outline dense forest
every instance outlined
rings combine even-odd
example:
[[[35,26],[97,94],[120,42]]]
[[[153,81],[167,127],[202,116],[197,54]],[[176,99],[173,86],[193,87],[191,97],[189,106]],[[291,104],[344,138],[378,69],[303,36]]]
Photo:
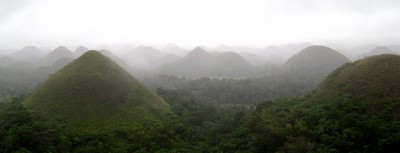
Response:
[[[0,0],[0,153],[399,153],[400,148],[400,0],[204,0]]]
[[[61,123],[46,121],[39,115],[24,108],[21,104],[24,98],[14,98],[11,103],[2,104],[0,116],[1,120],[0,134],[2,138],[0,144],[3,152],[396,152],[400,141],[399,131],[400,122],[389,115],[393,108],[391,104],[378,114],[368,114],[365,105],[360,105],[360,101],[350,100],[344,97],[329,98],[322,101],[318,100],[318,105],[313,99],[301,98],[263,102],[254,109],[239,106],[217,107],[195,102],[191,96],[185,93],[164,93],[163,97],[169,102],[173,111],[159,127],[154,127],[133,131],[129,129],[119,129],[103,133],[77,133],[68,129]],[[397,102],[393,101],[388,103],[394,104]]]
[[[345,64],[329,74],[321,75],[321,71],[297,74],[295,70],[262,77],[241,79],[204,77],[195,79],[163,75],[156,75],[152,77],[141,77],[137,80],[110,58],[103,53],[95,51],[89,51],[54,73],[33,92],[23,85],[18,92],[10,92],[6,101],[0,104],[0,152],[181,152],[396,152],[400,141],[400,124],[398,112],[400,108],[398,91],[400,87],[399,73],[400,56],[387,54],[369,57],[350,63]],[[45,70],[44,76],[49,74],[54,68]],[[36,81],[27,81],[28,84]],[[2,90],[3,94],[8,90]]]

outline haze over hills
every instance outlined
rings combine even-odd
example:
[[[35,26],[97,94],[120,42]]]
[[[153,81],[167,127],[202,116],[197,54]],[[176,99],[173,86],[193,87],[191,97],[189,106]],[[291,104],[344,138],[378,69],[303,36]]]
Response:
[[[170,106],[156,95],[148,90],[139,82],[116,63],[102,54],[96,51],[89,51],[54,74],[44,83],[24,102],[24,106],[46,116],[46,118],[65,121],[68,126],[81,130],[102,130],[126,127],[139,127],[144,126],[144,122],[154,122],[153,125],[160,121],[161,116],[168,112]]]
[[[239,54],[247,61],[253,65],[269,65],[274,64],[265,57],[252,53],[246,52],[240,52]]]
[[[303,79],[311,77],[318,78],[322,79],[337,68],[346,63],[351,61],[348,58],[336,51],[324,46],[311,46],[304,49],[292,57],[285,63],[282,66],[282,68],[285,73],[289,73],[295,77],[299,77],[299,79]]]
[[[190,0],[0,0],[0,153],[199,153],[398,153],[400,146],[400,10],[400,0]]]
[[[151,46],[139,45],[133,50],[131,50],[125,53],[125,55],[121,56],[123,60],[125,60],[128,65],[138,68],[146,69],[150,69],[154,68],[154,67],[153,63],[162,58],[165,56],[165,53],[163,53],[157,49]]]
[[[178,46],[174,44],[169,44],[165,46],[163,50],[163,52],[167,53],[171,53],[181,57],[187,54],[188,52],[188,50],[183,49]]]
[[[78,46],[80,47],[76,48],[74,52],[73,52],[76,57],[79,57],[85,53],[89,50],[88,48],[83,46]]]
[[[11,57],[18,60],[24,60],[24,61],[29,59],[36,58],[40,58],[44,56],[45,55],[41,50],[34,46],[25,46],[25,47],[18,51],[11,54],[10,57]]]
[[[304,42],[302,43],[287,44],[281,45],[270,45],[263,49],[259,51],[259,54],[264,56],[265,57],[270,61],[275,64],[282,64],[286,61],[291,57],[297,53],[305,48],[310,46],[314,44],[308,42]]]
[[[20,62],[20,61],[14,59],[8,56],[2,56],[4,57],[0,57],[0,66],[5,67],[7,67],[11,65],[12,64]]]
[[[172,53],[168,53],[170,54],[167,54],[161,58],[153,62],[152,64],[155,68],[168,64],[175,62],[181,58],[177,55]]]
[[[399,54],[395,52],[394,52],[390,49],[388,47],[382,46],[378,46],[374,48],[368,52],[362,54],[360,58],[371,56],[383,54]]]
[[[387,47],[389,48],[393,51],[396,52],[400,52],[400,45],[391,45]]]
[[[396,55],[388,54],[383,54],[381,55],[377,55],[364,58],[355,62],[346,64],[330,74],[324,82],[320,86],[316,91],[316,94],[325,95],[331,95],[350,96],[353,98],[357,98],[361,100],[370,101],[381,100],[385,97],[399,98],[400,88],[400,69],[398,65],[400,64],[400,56]]]
[[[103,49],[99,50],[99,52],[103,54],[105,56],[111,59],[122,67],[125,68],[129,67],[128,66],[126,62],[119,57],[113,53],[107,50]]]
[[[192,78],[207,77],[214,77],[221,78],[227,77],[240,78],[247,77],[252,70],[252,65],[248,62],[242,57],[238,54],[233,52],[224,52],[220,53],[216,52],[212,53],[206,51],[200,47],[196,47],[190,52],[185,56],[176,62],[172,63],[162,66],[159,70],[161,74],[175,75],[180,76]]]
[[[50,65],[54,63],[62,58],[71,58],[71,59],[75,58],[75,56],[70,50],[63,46],[58,46],[60,47],[55,48],[52,52],[48,53],[44,58],[42,62],[43,65]]]
[[[251,123],[260,123],[265,122],[274,124],[257,125],[253,132],[260,139],[259,150],[265,150],[295,152],[299,151],[306,152],[312,150],[319,152],[333,151],[338,152],[391,152],[397,149],[399,138],[397,137],[400,114],[399,116],[400,70],[400,56],[396,55],[383,54],[383,55],[370,56],[352,63],[347,63],[330,74],[322,84],[314,91],[303,97],[274,102],[265,102],[259,105],[255,112],[255,116]],[[277,135],[275,140],[268,140],[269,135]],[[267,131],[264,129],[279,129],[279,131]],[[278,143],[271,146],[271,142]]]
[[[347,48],[343,53],[352,60],[355,61],[353,60],[357,60],[361,58],[363,57],[359,57],[363,54],[365,54],[369,51],[370,51],[375,48],[381,45],[375,44],[366,44],[364,45],[363,45],[351,48]]]
[[[229,144],[231,140],[244,141],[226,150],[235,150],[248,142],[243,152],[285,151],[310,150],[332,150],[365,152],[361,146],[377,147],[381,153],[383,148],[373,143],[390,139],[386,144],[391,145],[398,140],[392,132],[397,131],[398,107],[398,75],[399,55],[386,55],[373,56],[351,63],[345,56],[330,48],[323,46],[309,46],[296,54],[280,67],[270,68],[274,64],[253,65],[238,53],[230,52],[207,51],[199,47],[195,48],[184,57],[168,54],[152,63],[160,68],[153,71],[141,71],[127,64],[110,50],[89,51],[77,59],[62,57],[50,66],[41,66],[20,61],[7,57],[1,57],[0,66],[0,100],[15,101],[14,96],[32,93],[25,101],[22,108],[46,121],[49,125],[54,123],[68,130],[74,131],[76,135],[61,133],[69,137],[61,141],[68,141],[71,148],[90,148],[92,142],[101,142],[119,150],[109,152],[118,152],[126,147],[133,151],[133,144],[147,145],[151,142],[157,144],[166,144],[162,146],[150,146],[152,152],[160,148],[173,152],[182,143],[203,143],[207,145],[200,150],[210,150],[209,146],[214,146],[214,137]],[[4,120],[21,121],[16,116],[6,117],[0,108],[0,117]],[[37,119],[33,119],[36,125],[14,125],[18,127],[34,127],[34,133],[46,133],[36,129]],[[0,124],[0,131],[8,131],[8,121],[4,126]],[[222,133],[224,136],[212,136],[208,133]],[[134,74],[140,81],[128,74],[126,70]],[[393,147],[385,145],[384,149],[393,150]],[[219,145],[212,150],[221,151]],[[6,137],[16,135],[8,132]],[[364,139],[369,141],[358,141],[358,137]],[[44,142],[41,138],[36,138],[37,141]],[[333,130],[320,130],[325,127]],[[74,145],[77,141],[83,144]],[[276,139],[270,139],[272,134]],[[50,127],[49,131],[55,130]]]

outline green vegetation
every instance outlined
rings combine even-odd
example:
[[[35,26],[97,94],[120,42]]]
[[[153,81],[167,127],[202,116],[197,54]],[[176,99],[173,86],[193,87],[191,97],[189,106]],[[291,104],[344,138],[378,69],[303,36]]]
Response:
[[[93,90],[97,92],[107,91],[99,86],[92,87],[91,81],[75,84],[61,79],[70,76],[77,76],[84,77],[92,71],[72,71],[76,69],[83,70],[89,66],[93,72],[112,72],[113,76],[123,80],[121,69],[115,70],[114,64],[109,63],[109,59],[94,51],[90,51],[54,75],[26,100],[22,98],[15,98],[12,103],[0,104],[0,148],[5,152],[156,152],[160,153],[171,152],[316,152],[397,152],[400,144],[399,95],[400,70],[397,66],[400,62],[400,56],[392,55],[385,55],[375,56],[344,65],[329,75],[319,87],[305,96],[271,101],[265,101],[252,108],[241,106],[222,105],[218,106],[208,104],[197,99],[194,91],[158,89],[157,93],[169,104],[158,105],[168,111],[162,117],[155,115],[143,114],[151,116],[142,120],[149,126],[137,126],[137,120],[126,120],[127,124],[122,124],[118,121],[108,122],[116,126],[105,131],[97,130],[77,131],[70,127],[69,123],[62,120],[49,120],[47,115],[54,112],[38,108],[44,108],[54,104],[50,102],[45,105],[38,105],[33,100],[41,97],[42,92],[57,91],[64,88],[66,83],[83,88],[80,84],[90,86],[86,90]],[[82,90],[78,92],[61,90],[63,93],[52,92],[54,102],[61,102],[65,108],[58,107],[64,113],[56,113],[68,117],[76,117],[69,113],[71,99],[72,93],[86,96],[95,95],[94,100],[104,103],[103,99],[104,95]],[[113,79],[114,83],[105,84],[110,88],[120,93],[125,86]],[[137,101],[132,101],[146,111],[149,107]],[[85,108],[86,103],[75,107]],[[102,114],[96,114],[100,117],[108,118]],[[102,76],[109,73],[95,73]],[[96,76],[90,75],[92,79],[97,80]],[[211,80],[202,80],[207,84]],[[62,95],[63,99],[54,98]],[[151,93],[146,92],[154,97],[158,97]],[[132,83],[140,85],[136,80]],[[92,108],[98,110],[101,106]],[[145,117],[141,115],[133,118]],[[120,105],[127,106],[119,103],[112,103]],[[116,110],[121,113],[125,110]],[[214,88],[209,90],[217,92]],[[57,81],[57,85],[51,85]],[[103,107],[111,107],[109,104]],[[112,105],[116,109],[120,107]],[[113,84],[119,85],[114,88]],[[68,89],[79,89],[70,87]],[[21,106],[23,102],[26,107]],[[86,115],[82,112],[80,116]]]
[[[398,114],[400,106],[399,99],[399,84],[400,70],[397,66],[400,62],[400,56],[392,55],[379,55],[360,60],[353,63],[347,64],[330,74],[328,78],[313,92],[303,98],[282,101],[270,102],[266,102],[259,105],[251,121],[254,125],[255,133],[264,133],[258,136],[261,144],[259,150],[281,151],[288,152],[294,151],[299,152],[396,152],[400,141],[400,122]],[[269,146],[271,137],[275,138],[276,147]]]
[[[159,118],[169,111],[168,104],[153,93],[149,91],[134,78],[114,62],[97,51],[89,51],[53,75],[44,83],[24,102],[24,106],[45,116],[52,119],[64,121],[69,125],[79,130],[91,131],[100,130],[112,129],[124,127],[140,127],[149,124],[155,126],[159,123]]]
[[[240,105],[252,107],[266,100],[273,100],[281,98],[299,96],[303,95],[312,90],[315,86],[310,85],[310,83],[300,82],[296,82],[282,76],[275,76],[252,79],[221,79],[203,78],[192,80],[181,78],[162,76],[157,81],[168,83],[161,86],[164,86],[156,89],[158,94],[165,92],[171,92],[171,93],[184,91],[189,94],[193,95],[193,99],[200,103],[202,103],[219,106],[230,105]],[[153,80],[149,81],[153,83]]]
[[[159,70],[161,74],[168,75],[173,75],[182,77],[195,78],[207,77],[224,78],[247,78],[255,75],[253,74],[258,72],[253,68],[251,64],[238,54],[233,52],[228,52],[216,53],[208,52],[201,48],[197,47],[181,59],[171,63],[162,66]]]
[[[400,78],[398,77],[400,74],[400,67],[397,66],[400,64],[400,56],[388,54],[381,55],[373,56],[351,63],[347,64],[338,69],[329,75],[325,81],[321,84],[319,89],[316,92],[316,94],[324,95],[327,91],[336,95],[345,95],[350,94],[349,96],[360,98],[363,100],[379,100],[385,97],[399,98],[400,94]]]
[[[330,48],[323,46],[311,46],[304,49],[289,59],[282,67],[283,71],[288,74],[285,75],[292,77],[290,78],[298,81],[305,80],[317,80],[313,82],[317,84],[321,81],[330,73],[339,67],[346,63],[351,62],[348,58],[336,51]]]

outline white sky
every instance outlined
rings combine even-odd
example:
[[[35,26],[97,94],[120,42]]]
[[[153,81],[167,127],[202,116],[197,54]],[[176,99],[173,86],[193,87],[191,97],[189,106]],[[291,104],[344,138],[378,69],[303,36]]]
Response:
[[[220,44],[265,46],[276,43],[305,42],[305,41],[331,43],[367,43],[400,44],[400,0],[62,0],[0,0],[0,48],[17,48],[25,45],[56,46],[64,44],[123,43],[143,43],[164,44],[173,43],[184,46],[197,45],[216,45]]]

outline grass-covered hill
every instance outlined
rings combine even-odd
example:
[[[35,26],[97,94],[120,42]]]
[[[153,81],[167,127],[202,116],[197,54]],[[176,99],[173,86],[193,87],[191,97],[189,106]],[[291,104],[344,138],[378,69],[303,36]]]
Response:
[[[254,136],[258,137],[258,150],[274,152],[278,151],[287,152],[295,151],[296,152],[397,152],[400,140],[400,102],[400,67],[400,56],[387,54],[369,57],[350,63],[344,65],[329,75],[323,83],[315,90],[306,96],[299,98],[274,102],[266,102],[259,105],[253,117],[250,122]]]
[[[385,96],[396,97],[400,97],[400,56],[396,55],[388,54],[384,54],[382,55],[378,55],[365,58],[352,63],[345,64],[345,65],[339,68],[328,76],[326,80],[322,83],[316,93],[324,94],[327,92],[343,95],[348,95],[360,97],[364,99],[377,99],[381,98]]]
[[[70,50],[63,46],[56,47],[53,51],[48,53],[41,62],[42,62],[42,65],[49,65],[53,64],[57,61],[62,58],[74,58],[74,55]]]
[[[79,57],[80,56],[87,52],[88,51],[90,50],[86,47],[84,46],[78,46],[80,47],[76,48],[74,52],[73,52],[75,56]]]
[[[41,50],[34,46],[25,46],[25,47],[18,51],[11,54],[10,56],[15,59],[20,60],[25,60],[23,61],[30,59],[28,58],[36,57],[40,57],[44,56],[44,54]]]
[[[212,53],[205,50],[199,47],[197,47],[194,49],[185,56],[175,62],[164,65],[160,67],[160,73],[169,75],[173,75],[182,77],[195,78],[207,77],[226,78],[245,78],[249,76],[253,73],[251,64],[238,54],[233,52]]]
[[[370,56],[385,54],[399,54],[393,51],[389,48],[385,46],[377,46],[371,50],[370,51],[360,55],[360,58],[362,58]]]
[[[396,66],[400,64],[400,55],[382,55],[370,57],[344,65],[329,75],[319,88],[304,97],[263,102],[254,109],[248,107],[223,105],[216,107],[196,102],[194,95],[186,90],[157,90],[170,105],[164,103],[151,93],[146,90],[134,79],[109,59],[95,51],[90,51],[54,75],[45,83],[21,106],[22,99],[13,99],[12,103],[0,104],[0,147],[3,152],[192,152],[293,152],[298,153],[321,152],[353,152],[397,152],[400,145],[399,94],[399,70]],[[62,124],[43,119],[40,115],[54,119],[64,120],[71,126],[93,130],[106,128],[109,133],[100,133],[72,132]],[[210,95],[219,93],[218,89],[209,86],[211,81],[204,80],[200,86],[208,87]],[[228,98],[234,94],[241,98],[246,87],[241,90],[229,92]],[[166,116],[164,122],[158,122],[163,111],[172,113]],[[142,128],[138,130],[125,129],[119,130],[123,127]],[[218,86],[226,86],[231,80],[220,80],[226,82]],[[268,86],[281,88],[273,83]],[[251,82],[244,80],[243,86]]]
[[[117,64],[113,61],[97,51],[89,51],[51,76],[23,103],[25,107],[38,113],[52,120],[65,121],[67,125],[75,129],[86,131],[106,130],[120,128],[135,128],[143,126],[145,124],[156,124],[165,113],[169,112],[169,105],[156,95],[148,90],[132,76]]]
[[[283,68],[287,71],[291,71],[295,73],[299,73],[311,75],[316,74],[321,74],[326,75],[328,74],[345,63],[350,62],[348,58],[336,51],[330,48],[323,46],[311,46],[304,49],[292,57],[285,63],[284,62]]]
[[[346,57],[333,49],[323,46],[311,46],[302,50],[296,54],[287,61],[280,67],[284,75],[288,76],[292,81],[299,82],[309,84],[309,86],[315,87],[316,86],[323,81],[324,78],[330,73],[342,65],[351,61]]]
[[[400,66],[400,56],[391,54],[383,54],[381,55],[371,56],[355,62],[346,64],[329,75],[325,81],[320,86],[315,92],[314,95],[319,96],[344,96],[356,100],[360,100],[366,102],[372,112],[379,111],[384,108],[387,102],[400,101]],[[400,110],[400,107],[394,111]],[[400,116],[397,112],[397,117],[400,117]]]

